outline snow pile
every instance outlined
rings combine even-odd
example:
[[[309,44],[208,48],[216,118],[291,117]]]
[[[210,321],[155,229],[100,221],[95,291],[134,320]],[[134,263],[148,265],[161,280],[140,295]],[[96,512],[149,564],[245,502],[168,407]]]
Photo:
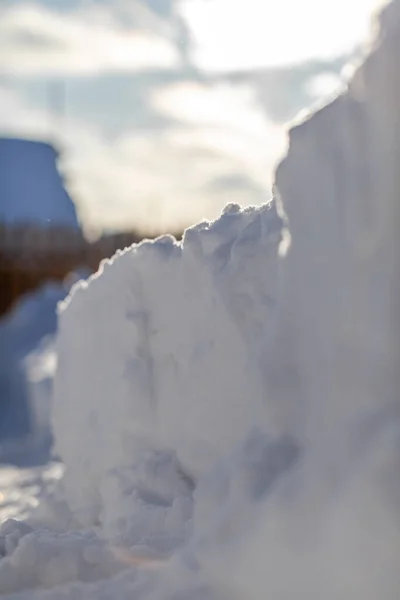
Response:
[[[82,580],[86,582],[94,581],[99,578],[99,573],[104,577],[113,575],[120,569],[108,546],[99,540],[92,533],[78,533],[70,534],[54,533],[46,531],[33,533],[31,527],[25,523],[8,519],[0,529],[0,553],[7,556],[0,562],[0,592],[4,594],[10,592],[38,587],[50,587],[70,581]]]
[[[57,168],[57,153],[51,145],[43,142],[20,139],[0,138],[0,223],[11,225],[35,223],[44,226],[64,226],[79,229],[79,225],[74,204],[64,188],[63,182]]]
[[[204,558],[217,582],[230,584],[232,592],[247,598],[325,598],[395,599],[399,594],[398,559],[400,548],[400,484],[399,335],[400,290],[399,285],[399,151],[400,129],[396,115],[400,92],[399,57],[400,2],[395,2],[383,12],[382,45],[378,45],[355,76],[347,92],[290,131],[290,152],[277,171],[276,188],[287,213],[292,243],[283,265],[283,290],[274,349],[266,365],[268,403],[275,427],[298,441],[302,459],[252,514],[253,526],[223,552]]]
[[[261,364],[276,304],[278,265],[277,248],[281,240],[282,223],[273,204],[262,208],[241,210],[236,206],[229,206],[219,220],[211,224],[205,222],[187,231],[181,245],[169,236],[143,243],[122,254],[113,261],[103,263],[100,274],[75,289],[60,319],[59,368],[55,385],[54,431],[56,438],[56,450],[66,464],[65,486],[69,505],[83,526],[101,522],[105,530],[118,534],[132,528],[132,540],[140,538],[146,517],[132,510],[135,499],[140,508],[151,497],[161,515],[172,520],[170,538],[177,521],[186,520],[186,509],[174,500],[190,496],[193,482],[212,467],[253,425],[265,422],[264,391]],[[155,523],[153,507],[150,521]]]
[[[32,459],[31,464],[22,468],[20,465],[7,464],[0,467],[0,523],[2,524],[8,519],[25,519],[31,516],[33,506],[37,507],[43,494],[47,496],[49,492],[58,482],[63,472],[63,467],[60,462],[56,461],[43,464],[32,464]],[[26,464],[26,453],[31,458],[32,450],[32,446],[25,449],[25,466]],[[17,523],[16,530],[20,530],[20,524]],[[1,556],[5,553],[2,545]],[[21,444],[17,446],[20,448]]]
[[[257,210],[229,206],[217,222],[201,224],[187,231],[181,245],[168,236],[135,246],[103,264],[99,274],[76,286],[61,311],[54,413],[55,446],[67,469],[56,492],[24,526],[9,521],[0,533],[4,557],[0,564],[0,591],[26,590],[12,598],[133,598],[141,600],[216,599],[395,600],[398,596],[398,559],[400,548],[399,318],[398,247],[400,129],[396,118],[400,89],[400,75],[395,65],[399,52],[400,0],[396,1],[383,12],[383,44],[376,47],[352,81],[347,92],[291,131],[289,155],[278,170],[276,201]],[[280,201],[287,212],[292,239],[289,247]]]

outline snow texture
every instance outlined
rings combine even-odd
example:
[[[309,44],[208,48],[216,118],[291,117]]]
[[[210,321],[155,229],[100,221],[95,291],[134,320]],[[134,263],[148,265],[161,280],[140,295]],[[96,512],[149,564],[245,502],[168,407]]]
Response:
[[[51,145],[44,142],[7,138],[0,138],[0,224],[7,225],[35,224],[42,227],[55,226],[62,226],[79,229],[78,221],[74,204],[64,188],[63,182],[57,168],[57,153]]]
[[[61,308],[53,418],[56,448],[67,469],[57,487],[24,524],[8,520],[0,532],[0,593],[15,600],[39,599],[240,600],[397,600],[399,588],[400,521],[399,300],[399,155],[400,126],[396,115],[400,93],[399,50],[400,0],[396,0],[382,12],[382,36],[343,94],[291,130],[289,154],[277,171],[275,201],[258,209],[229,206],[218,220],[188,229],[180,245],[170,236],[137,245],[104,262],[98,274],[75,287]],[[289,240],[281,205],[285,208],[291,236]]]
[[[154,496],[155,510],[169,514],[173,522],[182,508],[174,499],[190,495],[190,487],[184,481],[193,482],[204,473],[255,424],[265,420],[263,389],[260,365],[276,303],[278,264],[277,248],[281,240],[282,221],[272,204],[259,209],[241,209],[229,205],[219,220],[211,224],[205,222],[185,232],[182,246],[170,237],[163,237],[154,242],[145,242],[123,253],[111,262],[106,261],[88,285],[79,285],[67,301],[68,309],[62,311],[58,348],[59,366],[55,387],[54,428],[57,451],[67,467],[65,483],[69,505],[84,526],[100,521],[106,531],[127,532],[134,496],[141,505],[145,496]],[[150,468],[154,479],[149,490],[134,490],[143,468]],[[172,489],[162,493],[155,488],[163,487],[162,478],[173,481],[172,472],[182,469],[184,479],[177,477]],[[136,470],[133,460],[147,465]],[[79,345],[75,337],[79,329]]]

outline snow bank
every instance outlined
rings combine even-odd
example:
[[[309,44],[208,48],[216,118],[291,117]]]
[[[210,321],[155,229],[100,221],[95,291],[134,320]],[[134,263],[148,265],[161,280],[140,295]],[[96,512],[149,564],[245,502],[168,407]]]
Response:
[[[253,514],[253,527],[223,552],[203,557],[216,580],[225,585],[228,580],[233,592],[248,599],[270,598],[325,598],[395,599],[399,594],[398,559],[400,548],[399,501],[400,434],[399,259],[400,254],[399,153],[400,129],[397,114],[400,91],[400,77],[397,65],[400,49],[400,2],[395,2],[384,10],[382,44],[378,44],[342,95],[291,130],[289,154],[276,171],[277,196],[283,201],[291,234],[291,248],[283,263],[283,290],[273,356],[266,363],[268,402],[275,427],[297,440],[302,451],[300,462]]]
[[[77,532],[69,535],[44,531],[33,532],[28,524],[10,519],[4,523],[0,530],[0,552],[7,555],[0,563],[0,593],[14,592],[20,590],[38,587],[49,587],[80,579],[86,582],[97,580],[100,576],[104,578],[109,577],[121,570],[107,545],[96,538],[94,534]]]
[[[168,505],[172,512],[183,510],[173,502],[176,495],[190,495],[192,485],[255,424],[265,421],[263,380],[261,364],[276,303],[278,264],[277,248],[281,240],[281,220],[272,204],[259,209],[241,209],[230,205],[218,221],[210,224],[205,222],[185,232],[182,246],[167,236],[135,246],[103,265],[99,273],[87,284],[78,285],[61,314],[58,349],[59,368],[55,385],[54,427],[57,451],[67,467],[65,483],[69,505],[82,524],[88,525],[100,521],[105,528],[127,532],[135,495],[140,505],[144,497],[153,495],[165,514]],[[175,469],[176,482],[169,491],[136,490],[137,480],[144,477],[139,466],[144,462],[153,474],[151,488],[164,487]]]
[[[21,532],[13,521],[2,531],[4,593],[20,587],[53,589],[23,592],[12,598],[135,598],[141,600],[213,599],[394,600],[398,598],[398,558],[400,549],[399,420],[399,299],[398,175],[400,128],[396,117],[400,91],[400,75],[395,65],[399,54],[400,0],[396,1],[383,12],[382,46],[377,46],[352,80],[348,91],[291,131],[289,153],[276,174],[276,203],[252,210],[229,206],[219,220],[188,229],[181,245],[168,237],[134,246],[103,264],[99,274],[76,286],[61,310],[54,416],[55,445],[67,468],[59,490]],[[292,239],[289,252],[284,220],[280,214],[280,201],[287,212]],[[95,569],[90,568],[84,549],[94,547]]]

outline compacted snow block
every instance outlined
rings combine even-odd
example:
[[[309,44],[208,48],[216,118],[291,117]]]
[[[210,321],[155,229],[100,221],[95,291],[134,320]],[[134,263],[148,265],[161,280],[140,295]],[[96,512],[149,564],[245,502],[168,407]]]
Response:
[[[126,531],[126,520],[122,519],[125,510],[132,514],[132,488],[126,510],[120,505],[126,494],[126,471],[150,453],[162,451],[175,453],[175,461],[189,480],[195,481],[255,425],[262,425],[266,418],[262,362],[276,304],[278,265],[278,247],[282,238],[282,222],[274,204],[243,210],[231,205],[214,223],[205,222],[187,231],[181,245],[170,236],[135,246],[103,264],[99,274],[76,288],[61,313],[58,349],[59,365],[55,385],[54,427],[57,451],[66,465],[65,485],[69,504],[78,519],[87,525],[100,519],[105,526],[120,520],[119,529]]]
[[[400,235],[400,123],[398,115],[400,100],[400,1],[395,1],[382,12],[380,38],[344,93],[291,130],[288,156],[276,171],[276,192],[287,214],[292,245],[283,262],[283,289],[273,353],[267,363],[268,400],[274,428],[291,434],[303,450],[301,464],[270,495],[256,517],[254,530],[220,559],[219,578],[230,575],[232,588],[247,599],[268,597],[275,598],[394,600],[399,595],[400,515]]]

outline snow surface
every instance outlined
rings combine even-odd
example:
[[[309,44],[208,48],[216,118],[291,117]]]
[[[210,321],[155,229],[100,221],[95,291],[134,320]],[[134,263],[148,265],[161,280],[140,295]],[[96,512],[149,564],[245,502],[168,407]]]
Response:
[[[0,457],[3,458],[5,439],[20,438],[30,433],[34,427],[33,407],[37,413],[40,404],[45,403],[47,408],[41,407],[43,418],[48,410],[48,393],[44,394],[43,386],[38,396],[38,403],[31,402],[36,391],[33,383],[42,386],[50,385],[54,372],[54,368],[45,373],[43,369],[39,373],[39,364],[44,365],[45,359],[51,365],[52,348],[57,325],[56,307],[58,302],[65,297],[67,290],[63,285],[51,283],[36,291],[21,298],[11,313],[2,318],[0,322],[0,406],[1,413],[0,424],[0,442],[3,446],[3,452],[0,451]]]
[[[400,524],[399,329],[398,235],[400,182],[398,173],[400,128],[397,117],[400,88],[399,56],[400,0],[396,0],[383,12],[383,44],[377,46],[351,82],[348,91],[290,131],[290,152],[276,174],[276,201],[266,206],[243,210],[231,204],[214,223],[204,222],[187,231],[180,245],[168,236],[134,246],[104,262],[98,274],[76,286],[61,308],[53,409],[55,447],[66,469],[25,521],[6,521],[0,529],[0,595],[15,599],[245,600],[397,600],[399,589]],[[286,211],[292,239],[290,245],[281,203]]]
[[[64,188],[63,182],[57,168],[57,153],[51,145],[44,142],[9,138],[0,138],[0,223],[5,225],[38,224],[42,227],[53,226],[64,226],[78,229],[79,225],[74,204]]]
[[[131,475],[132,456],[156,451],[177,453],[166,461],[174,461],[193,482],[204,473],[256,423],[265,421],[263,385],[259,366],[275,306],[278,269],[277,247],[281,239],[281,221],[273,206],[241,211],[229,205],[220,219],[211,224],[203,223],[186,231],[182,245],[167,235],[153,243],[140,244],[111,262],[104,262],[98,275],[87,286],[81,284],[67,301],[68,307],[62,314],[58,347],[59,368],[55,386],[54,428],[57,452],[68,467],[65,482],[69,505],[76,514],[90,510],[82,519],[82,524],[89,525],[100,519],[105,529],[126,532],[130,525],[122,520],[123,510],[115,501],[115,493],[126,499],[123,480],[137,477],[134,466]],[[171,491],[162,502],[163,512],[170,501]],[[121,477],[116,470],[123,464],[127,472]],[[79,345],[75,336],[79,329]]]

